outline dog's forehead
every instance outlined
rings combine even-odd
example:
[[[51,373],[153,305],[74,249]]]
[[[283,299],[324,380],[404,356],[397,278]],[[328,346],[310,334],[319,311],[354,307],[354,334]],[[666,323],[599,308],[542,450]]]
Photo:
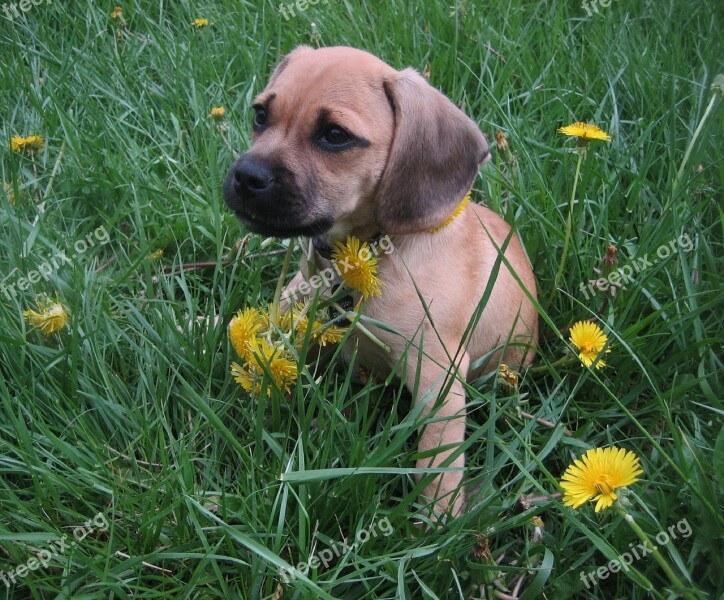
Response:
[[[269,98],[273,96],[275,104],[283,104],[297,114],[311,105],[324,105],[341,109],[359,110],[369,106],[372,99],[379,99],[383,93],[383,81],[395,73],[394,69],[376,57],[363,51],[339,47],[341,48],[305,49],[295,51],[282,63],[264,91],[257,98],[258,103],[264,103]]]

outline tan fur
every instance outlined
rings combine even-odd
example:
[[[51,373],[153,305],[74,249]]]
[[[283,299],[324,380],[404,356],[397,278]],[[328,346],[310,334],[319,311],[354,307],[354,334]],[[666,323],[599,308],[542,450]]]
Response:
[[[464,440],[466,411],[463,381],[475,359],[493,353],[480,371],[496,367],[501,359],[515,369],[532,361],[537,335],[537,314],[524,289],[535,298],[536,282],[517,235],[511,236],[504,257],[523,285],[519,284],[503,262],[482,315],[470,338],[463,341],[464,332],[484,292],[501,247],[511,228],[488,208],[471,204],[447,226],[434,234],[424,231],[446,219],[473,183],[480,163],[488,158],[488,146],[477,125],[413,70],[398,71],[367,53],[350,48],[298,49],[285,58],[255,103],[270,102],[268,128],[254,136],[254,145],[245,158],[283,167],[272,185],[279,187],[280,211],[289,211],[300,226],[326,219],[333,225],[326,233],[331,240],[342,239],[349,233],[365,241],[380,232],[390,234],[395,252],[380,257],[378,274],[384,285],[381,296],[370,298],[364,310],[367,316],[385,322],[403,335],[375,329],[374,333],[393,350],[388,356],[361,334],[351,337],[348,349],[356,344],[360,363],[384,376],[405,356],[408,360],[401,374],[410,390],[416,390],[416,402],[425,402],[424,415],[434,409],[435,415],[420,432],[419,452],[447,447],[433,456],[418,461],[417,468],[446,466],[454,469],[431,479],[422,494],[433,501],[435,512],[461,513],[465,504],[461,482],[466,459],[456,450]],[[335,123],[367,141],[367,145],[338,152],[323,152],[313,141],[316,125],[323,112]],[[287,225],[258,203],[259,218],[244,220],[252,229],[284,236]],[[223,190],[228,203],[235,209],[240,200],[233,198],[233,166]],[[455,376],[448,394],[439,402],[440,389],[450,373]],[[294,289],[306,276],[301,270],[289,286]],[[503,356],[494,351],[510,342]],[[421,370],[416,368],[422,351]]]

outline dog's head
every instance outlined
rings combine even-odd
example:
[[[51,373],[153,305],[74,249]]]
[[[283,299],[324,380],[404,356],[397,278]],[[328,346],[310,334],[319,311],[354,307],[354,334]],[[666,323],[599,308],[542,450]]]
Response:
[[[253,232],[280,237],[328,233],[337,238],[351,233],[363,237],[375,232],[404,234],[420,231],[444,221],[472,184],[480,164],[489,156],[488,146],[478,126],[412,69],[398,71],[364,51],[340,47],[316,49],[300,47],[285,57],[277,67],[265,90],[254,100],[253,147],[232,165],[224,182],[223,193],[226,203]]]

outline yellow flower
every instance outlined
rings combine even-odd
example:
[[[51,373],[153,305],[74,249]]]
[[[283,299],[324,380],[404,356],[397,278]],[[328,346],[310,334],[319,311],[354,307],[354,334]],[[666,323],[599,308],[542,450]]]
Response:
[[[121,7],[120,6],[116,6],[112,12],[110,13],[111,18],[115,19],[119,18],[123,16],[123,11]]]
[[[611,139],[607,133],[597,126],[581,122],[576,122],[572,124],[558,129],[558,133],[578,138],[579,142],[587,143],[590,140],[599,140],[610,141]]]
[[[222,105],[218,107],[212,107],[211,111],[210,112],[210,116],[215,119],[222,119],[225,115],[225,109]]]
[[[496,146],[499,151],[503,153],[507,152],[509,147],[506,134],[502,131],[499,130],[495,132]]]
[[[332,257],[341,276],[346,284],[353,289],[359,291],[366,300],[369,296],[380,295],[381,281],[376,277],[378,259],[373,258],[367,242],[360,243],[359,239],[353,236],[348,236],[346,243],[335,241]]]
[[[279,327],[287,334],[294,333],[297,347],[303,342],[308,330],[310,319],[308,315],[309,302],[295,302],[280,318]],[[337,343],[342,340],[347,329],[335,325],[326,323],[328,316],[327,310],[318,309],[313,319],[311,339],[322,346]]]
[[[10,183],[5,182],[3,187],[9,203],[14,205],[16,203],[16,199],[13,187],[14,186]]]
[[[570,332],[570,342],[579,350],[579,359],[584,366],[589,367],[595,363],[597,370],[607,365],[603,360],[596,360],[601,354],[606,344],[608,339],[599,326],[594,323],[586,321],[580,321],[572,326]],[[606,353],[610,352],[607,348]]]
[[[208,19],[204,18],[198,18],[194,20],[192,24],[197,27],[199,28],[207,26],[209,23]]]
[[[161,248],[159,248],[150,253],[149,258],[152,261],[156,261],[160,260],[163,256],[165,251]]]
[[[229,334],[230,340],[235,350],[240,357],[248,361],[252,359],[250,346],[257,334],[267,324],[267,317],[256,308],[250,308],[238,311],[229,324]]]
[[[569,466],[561,479],[561,486],[564,490],[563,503],[576,509],[589,500],[596,500],[595,513],[604,508],[609,508],[617,498],[616,489],[631,485],[638,480],[643,471],[640,467],[639,459],[634,453],[621,448],[612,447],[603,449],[599,448],[588,450],[580,460],[576,460],[573,465]]]
[[[518,385],[519,381],[517,373],[509,369],[509,368],[505,363],[501,363],[499,368],[498,375],[505,383],[511,387],[516,388]]]
[[[23,312],[25,319],[33,326],[39,328],[44,335],[48,336],[59,331],[65,327],[68,318],[68,314],[64,308],[60,303],[44,302],[39,302],[38,305],[40,312],[30,309]]]
[[[313,322],[312,339],[320,345],[325,346],[328,344],[335,344],[340,342],[343,338],[347,330],[344,328],[333,324],[325,325],[317,321]]]
[[[256,394],[261,393],[261,383],[267,370],[277,388],[287,393],[296,380],[298,371],[296,362],[288,357],[283,347],[273,345],[263,338],[254,338],[248,345],[251,356],[246,368],[232,362],[232,374],[237,382],[247,391]]]
[[[294,302],[280,317],[279,322],[279,326],[281,330],[288,334],[294,332],[297,338],[302,339],[306,333],[308,326],[307,305],[309,304],[305,302]]]
[[[23,150],[28,149],[33,150],[42,148],[44,144],[43,136],[35,135],[25,137],[19,136],[12,136],[11,141],[11,149],[16,152],[20,152]]]
[[[236,362],[232,362],[231,367],[231,373],[237,383],[248,392],[257,396],[261,393],[261,388],[262,376],[256,376],[251,372]]]

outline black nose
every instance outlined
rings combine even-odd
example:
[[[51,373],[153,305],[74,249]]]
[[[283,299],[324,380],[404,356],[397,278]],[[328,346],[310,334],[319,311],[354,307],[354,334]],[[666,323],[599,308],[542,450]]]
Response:
[[[248,158],[245,158],[238,162],[234,174],[234,184],[235,190],[240,196],[258,194],[266,191],[274,185],[275,179],[273,173],[266,165]]]

